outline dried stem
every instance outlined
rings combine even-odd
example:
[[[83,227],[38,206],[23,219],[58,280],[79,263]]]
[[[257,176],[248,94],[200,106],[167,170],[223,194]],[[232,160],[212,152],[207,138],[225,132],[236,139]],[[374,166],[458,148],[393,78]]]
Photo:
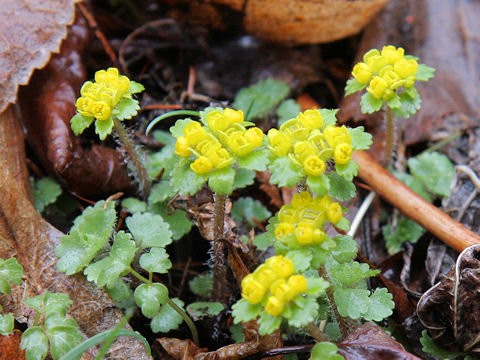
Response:
[[[305,326],[305,328],[311,337],[317,342],[326,342],[330,341],[325,334],[321,331],[319,327],[317,326],[312,322],[311,322]]]
[[[213,285],[211,297],[212,301],[218,301],[223,303],[226,285],[226,262],[225,245],[223,239],[224,233],[225,211],[225,207],[227,195],[223,194],[215,194],[214,215],[214,229],[213,252]]]
[[[384,150],[383,165],[386,169],[391,165],[392,157],[394,151],[396,146],[395,125],[395,118],[393,113],[389,106],[384,106],[384,119],[386,128],[386,132]]]

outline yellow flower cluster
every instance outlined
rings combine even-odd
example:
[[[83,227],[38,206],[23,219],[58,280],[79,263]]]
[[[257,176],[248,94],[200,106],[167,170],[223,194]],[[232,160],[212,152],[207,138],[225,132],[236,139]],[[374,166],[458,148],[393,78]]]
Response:
[[[289,156],[291,160],[303,168],[308,175],[317,176],[325,172],[327,168],[326,162],[333,158],[337,164],[345,164],[350,161],[352,152],[352,140],[350,134],[345,126],[338,127],[330,125],[326,127],[322,133],[323,120],[319,110],[307,110],[296,117],[282,124],[279,130],[275,129],[270,129],[267,135],[270,143],[269,147],[273,154],[278,157]]]
[[[258,304],[265,301],[265,311],[272,316],[279,316],[284,311],[285,305],[299,295],[305,292],[308,286],[306,278],[302,275],[293,275],[295,269],[292,261],[280,255],[269,258],[263,265],[262,263],[254,272],[246,276],[241,282],[242,292],[242,297],[252,304]]]
[[[95,73],[95,82],[88,81],[84,83],[80,91],[81,97],[77,99],[76,104],[77,111],[82,115],[88,117],[94,117],[99,120],[106,120],[110,118],[113,109],[124,95],[128,93],[130,88],[130,80],[125,76],[119,75],[118,69],[114,68],[109,68],[106,70],[100,70]]]
[[[242,111],[228,108],[222,110],[212,110],[206,117],[206,121],[208,125],[208,129],[197,122],[190,122],[184,129],[183,136],[177,138],[175,149],[175,153],[183,157],[188,157],[193,154],[197,157],[190,166],[192,170],[198,174],[204,174],[210,172],[211,170],[224,168],[233,162],[232,154],[238,157],[243,157],[249,154],[258,147],[262,145],[264,134],[258,127],[251,127],[247,129],[244,125],[244,115]]]
[[[378,99],[388,100],[393,96],[395,91],[402,86],[408,88],[413,86],[416,80],[415,75],[418,69],[418,65],[417,61],[411,58],[405,58],[404,49],[400,47],[396,48],[390,45],[382,48],[381,52],[377,49],[373,49],[369,51],[364,55],[363,60],[354,66],[352,73],[353,77],[361,84],[369,84],[367,91]]]
[[[342,208],[338,203],[333,201],[327,194],[321,197],[316,196],[312,198],[309,192],[304,191],[294,195],[291,204],[282,206],[278,214],[278,218],[279,222],[276,226],[274,232],[276,239],[290,247],[320,244],[325,240],[326,235],[322,230],[327,220],[334,224],[338,223],[343,216],[343,212]]]

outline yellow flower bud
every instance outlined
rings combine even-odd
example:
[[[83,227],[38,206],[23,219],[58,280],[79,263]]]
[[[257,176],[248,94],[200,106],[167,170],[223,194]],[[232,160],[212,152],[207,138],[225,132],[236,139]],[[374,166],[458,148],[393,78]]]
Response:
[[[340,144],[342,143],[346,143],[351,144],[351,138],[350,134],[345,126],[337,127],[332,125],[325,127],[324,133],[325,139],[330,147],[335,147]]]
[[[410,88],[410,87],[414,86],[414,85],[416,81],[416,80],[415,76],[410,76],[406,78],[405,81],[404,85],[406,88]]]
[[[294,227],[292,224],[284,222],[280,222],[275,228],[274,234],[276,239],[279,240],[280,240],[284,237],[294,232]]]
[[[91,98],[82,96],[83,97],[78,98],[75,105],[76,105],[77,111],[82,115],[88,117],[92,117],[93,115],[92,111],[91,110],[92,107],[95,102]]]
[[[117,81],[116,86],[120,92],[125,93],[129,91],[130,89],[130,80],[125,76],[119,76],[118,80]]]
[[[334,154],[334,159],[337,164],[346,164],[350,161],[352,152],[352,146],[347,143],[341,143],[335,147]]]
[[[274,296],[270,296],[265,307],[265,311],[272,316],[278,316],[283,312],[284,306],[284,302]]]
[[[338,221],[340,221],[343,216],[343,211],[341,207],[338,203],[334,202],[332,202],[329,206],[327,210],[327,217],[330,222],[334,224],[338,223]]]
[[[276,273],[278,277],[285,278],[293,274],[294,270],[294,266],[293,262],[289,259],[281,255],[271,257],[264,263],[268,266]]]
[[[326,163],[316,155],[312,155],[308,157],[307,157],[303,163],[303,166],[308,175],[317,176],[325,172],[326,168]]]
[[[363,61],[366,63],[368,63],[369,59],[376,56],[380,56],[380,54],[379,50],[375,49],[372,49],[365,53],[363,57]]]
[[[255,279],[256,280],[266,288],[269,288],[273,282],[277,280],[279,276],[276,272],[267,265],[266,264],[262,264],[254,271],[253,275]]]
[[[246,131],[244,135],[248,142],[249,142],[256,148],[262,145],[264,134],[260,128],[256,127],[252,127],[247,130]]]
[[[400,47],[396,48],[397,47],[390,45],[386,45],[388,46],[383,46],[381,53],[381,55],[387,59],[390,64],[394,63],[398,60],[403,58],[404,56],[404,49]]]
[[[121,96],[121,94],[116,88],[105,86],[100,86],[97,95],[97,99],[106,103],[112,108],[116,106]]]
[[[418,69],[418,62],[413,59],[403,59],[405,58],[398,60],[394,65],[394,70],[400,77],[405,78],[415,75]]]
[[[95,73],[95,80],[97,83],[106,82],[108,83],[112,80],[117,80],[119,76],[119,72],[117,68],[111,67],[106,70],[100,70]]]
[[[372,76],[372,71],[368,65],[366,63],[360,62],[355,65],[352,71],[353,76],[359,83],[363,84],[367,84],[370,80]]]
[[[291,205],[283,205],[278,213],[278,218],[280,222],[284,222],[293,224],[297,222],[297,217],[301,215],[301,212],[305,210],[303,209],[298,209],[294,207]]]
[[[295,290],[297,294],[302,293],[303,293],[307,290],[308,286],[308,284],[306,278],[302,275],[292,275],[288,280],[288,285]]]
[[[214,167],[218,169],[220,169],[230,165],[233,160],[227,150],[223,148],[217,148],[210,150],[206,155],[211,161]]]
[[[297,118],[299,122],[304,128],[311,129],[321,129],[323,122],[322,116],[318,110],[308,110],[302,113],[300,113],[297,117]]]
[[[189,148],[189,144],[186,138],[187,137],[182,136],[178,138],[177,139],[175,145],[175,154],[176,154],[183,157],[187,157],[191,155],[191,151]]]
[[[302,245],[307,245],[311,244],[315,242],[314,235],[314,227],[311,223],[305,222],[300,222],[297,226],[295,232],[296,238],[298,243]]]
[[[206,121],[210,128],[215,131],[225,131],[231,124],[229,120],[223,115],[222,111],[218,110],[214,110],[207,114],[206,119]]]
[[[82,96],[86,96],[96,87],[98,87],[98,85],[90,81],[86,81],[82,86],[80,90],[81,97]],[[95,92],[96,94],[96,89]]]
[[[275,294],[275,293],[277,289],[280,285],[286,284],[286,280],[284,278],[280,278],[273,282],[269,289],[270,291],[270,293]]]
[[[91,107],[91,113],[92,111],[94,117],[99,120],[106,120],[110,118],[111,114],[111,107],[106,103],[102,101],[99,101],[94,103]]]
[[[370,68],[373,74],[374,73],[378,73],[381,69],[389,64],[389,60],[385,57],[380,55],[378,56],[373,56],[368,59],[366,63]]]
[[[250,303],[253,304],[257,304],[261,302],[266,292],[266,288],[262,286],[259,282],[254,279],[252,273],[244,277],[241,283],[242,291],[242,297]]]
[[[276,129],[269,129],[267,136],[269,140],[270,144],[270,149],[276,156],[280,157],[284,156],[288,153],[290,149],[292,144],[292,140],[285,133],[281,132]]]
[[[367,91],[371,94],[377,99],[381,99],[385,93],[386,89],[387,90],[388,86],[385,80],[378,76],[374,76],[369,85],[369,87],[367,87]]]
[[[242,133],[238,132],[236,132],[229,137],[228,142],[228,146],[232,152],[238,156],[242,157],[247,155],[251,153],[254,149],[254,145],[248,141]]]
[[[332,201],[331,197],[327,194],[325,194],[325,195],[321,197],[319,201],[319,205],[320,209],[323,209],[320,211],[326,211],[332,202]]]
[[[303,162],[307,158],[313,155],[317,155],[318,151],[316,147],[311,142],[307,141],[299,141],[294,144],[293,151],[295,155],[296,158]]]
[[[297,293],[294,288],[290,286],[287,284],[280,284],[280,285],[276,287],[276,290],[274,294],[276,298],[283,301],[283,302],[287,303],[293,299],[297,294]]]
[[[311,195],[310,193],[306,191],[302,191],[302,192],[295,194],[292,199],[291,204],[292,206],[297,207],[308,207],[310,204],[312,200]]]
[[[200,174],[204,174],[209,172],[213,167],[213,165],[210,159],[204,156],[198,157],[195,161],[190,164],[190,167],[195,173]]]
[[[193,121],[195,122],[191,122],[186,125],[183,132],[190,145],[194,146],[201,141],[207,138],[207,134],[205,130],[199,122]]]
[[[236,110],[229,108],[225,108],[223,112],[223,116],[228,119],[228,120],[230,124],[237,123],[242,123],[244,120],[244,114],[242,110]]]

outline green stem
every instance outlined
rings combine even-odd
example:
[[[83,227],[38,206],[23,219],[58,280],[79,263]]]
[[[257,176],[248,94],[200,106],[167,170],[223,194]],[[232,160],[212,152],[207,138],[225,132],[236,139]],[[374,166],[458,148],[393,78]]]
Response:
[[[153,283],[152,282],[152,281],[146,278],[132,268],[131,269],[131,266],[129,270],[131,274],[144,283],[149,284]]]
[[[140,190],[145,198],[147,198],[151,188],[152,183],[148,175],[147,171],[141,158],[132,139],[120,121],[115,117],[113,117],[115,131],[123,146],[125,148],[126,156],[129,160],[128,164],[131,169],[132,170],[137,181],[139,181],[140,186]]]
[[[214,301],[224,303],[224,299],[226,287],[226,262],[225,245],[223,239],[224,233],[225,211],[225,207],[227,196],[226,194],[220,194],[214,193],[215,200],[214,209],[214,228],[213,251],[213,285],[211,299]]]
[[[169,297],[167,301],[167,302],[182,318],[190,329],[192,335],[193,341],[197,346],[199,346],[199,342],[198,333],[195,324],[185,311],[174,303]]]
[[[148,135],[149,133],[156,124],[162,120],[163,120],[170,117],[177,116],[193,116],[200,117],[200,113],[198,111],[188,110],[175,110],[177,111],[172,111],[161,115],[153,119],[147,127],[145,134]]]
[[[312,321],[305,326],[305,328],[312,338],[315,339],[316,342],[326,342],[330,341],[326,336],[319,328],[320,327],[316,326]]]
[[[393,113],[389,106],[385,106],[384,111],[384,116],[386,128],[385,141],[383,163],[383,167],[387,168],[391,165],[392,157],[394,150],[396,146],[395,127],[395,118]]]

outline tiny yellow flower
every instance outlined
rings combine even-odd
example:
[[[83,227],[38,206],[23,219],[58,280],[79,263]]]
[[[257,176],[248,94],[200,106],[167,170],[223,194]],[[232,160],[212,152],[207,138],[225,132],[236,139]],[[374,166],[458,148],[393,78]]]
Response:
[[[101,101],[96,101],[91,107],[91,111],[93,114],[93,116],[99,120],[106,120],[110,118],[112,110],[110,106],[105,102]]]
[[[404,87],[409,88],[415,85],[416,80],[415,76],[410,76],[405,79]]]
[[[276,272],[267,265],[266,264],[262,264],[254,271],[253,275],[255,279],[256,280],[266,288],[269,288],[273,282],[277,280],[279,276]]]
[[[303,293],[307,290],[308,286],[308,284],[306,278],[302,275],[292,275],[288,280],[288,285],[295,290],[297,294],[302,293]]]
[[[206,117],[206,121],[210,128],[215,131],[225,131],[231,124],[229,120],[223,115],[222,111],[218,110],[214,110],[209,113]]]
[[[201,141],[207,138],[207,134],[205,130],[199,122],[193,121],[195,122],[191,122],[186,125],[183,132],[190,145],[194,146]]]
[[[297,226],[295,232],[296,238],[299,244],[304,245],[308,245],[314,243],[315,243],[314,234],[314,227],[311,223],[305,222],[300,222]]]
[[[119,77],[119,72],[117,68],[116,68],[111,67],[106,70],[100,70],[95,73],[95,81],[98,83],[104,82],[108,83],[110,81]]]
[[[98,88],[98,84],[94,84],[94,83],[90,81],[86,81],[82,86],[80,90],[81,97],[82,96],[86,96],[92,92],[93,92],[95,93],[94,98],[96,94],[96,88]]]
[[[367,91],[373,96],[378,99],[381,99],[384,95],[388,87],[388,85],[384,79],[378,76],[374,76],[369,85],[369,87],[367,87]]]
[[[77,99],[76,104],[75,103],[78,112],[82,115],[88,117],[93,117],[93,113],[92,113],[91,109],[95,101],[88,97],[82,96],[81,97]]]
[[[343,211],[341,207],[338,203],[334,202],[332,202],[329,206],[327,210],[327,217],[330,222],[334,224],[338,223],[338,221],[340,221],[343,216]]]
[[[399,87],[403,84],[403,82],[400,76],[394,71],[387,71],[382,75],[382,79],[386,82],[389,87],[395,89]]]
[[[244,135],[248,142],[250,142],[255,148],[260,147],[263,141],[264,135],[261,129],[257,127],[253,127],[246,130]]]
[[[352,71],[353,76],[359,83],[363,84],[367,84],[370,80],[372,76],[372,71],[368,65],[366,63],[360,62],[355,65]]]
[[[284,306],[284,302],[274,296],[270,296],[268,299],[265,309],[266,312],[272,316],[278,316],[283,312]]]
[[[297,159],[303,161],[308,157],[319,154],[318,153],[318,151],[314,145],[314,144],[308,141],[298,141],[294,144],[293,151]]]
[[[244,114],[242,110],[236,110],[229,108],[225,108],[223,112],[223,116],[228,119],[228,120],[230,124],[237,123],[242,123],[244,120]]]
[[[231,164],[233,160],[227,150],[223,148],[216,148],[209,151],[206,155],[211,161],[214,167],[218,169],[224,168],[225,167]]]
[[[257,304],[261,302],[266,292],[266,288],[262,286],[259,282],[254,279],[252,273],[244,277],[241,283],[242,291],[242,297],[252,304]]]
[[[404,49],[400,47],[396,48],[397,47],[390,45],[386,45],[388,46],[383,46],[381,53],[381,55],[387,59],[390,64],[393,64],[404,57]]]
[[[286,284],[286,280],[284,278],[280,278],[273,282],[269,289],[270,291],[270,293],[275,294],[275,293],[277,289],[280,285]]]
[[[267,136],[269,140],[270,144],[270,149],[276,156],[281,157],[286,155],[289,151],[292,145],[292,140],[285,133],[281,132],[276,129],[269,129]]]
[[[292,287],[287,283],[285,284],[281,284],[276,287],[275,292],[274,294],[277,299],[281,300],[285,303],[287,303],[293,299],[297,294],[297,293],[293,287]]]
[[[336,126],[330,125],[325,128],[324,133],[325,139],[330,147],[335,147],[340,144],[343,143],[351,144],[351,138],[350,134],[345,126],[338,127]]]
[[[195,173],[200,174],[204,174],[209,172],[213,167],[212,161],[208,158],[204,156],[198,157],[195,161],[190,164],[190,167]]]
[[[418,69],[418,62],[413,59],[399,59],[394,65],[394,69],[397,74],[403,78],[406,78],[415,75]]]
[[[368,64],[369,59],[376,56],[380,56],[380,53],[378,49],[372,49],[365,53],[363,57],[363,61]]]
[[[275,228],[274,234],[276,239],[279,240],[280,240],[284,237],[294,232],[294,227],[292,224],[284,222],[280,222]]]
[[[281,255],[271,257],[264,263],[268,266],[276,273],[277,277],[285,278],[293,274],[294,270],[294,266],[293,262],[289,259]]]
[[[191,151],[189,148],[189,144],[186,138],[187,137],[182,136],[178,138],[177,139],[175,145],[175,154],[176,154],[183,157],[187,157],[191,155]]]
[[[221,144],[219,143],[215,137],[211,136],[206,136],[208,137],[201,141],[196,144],[195,149],[203,155],[207,156],[211,151],[222,148]]]
[[[347,143],[341,143],[335,147],[334,154],[334,159],[337,164],[346,164],[350,161],[352,152],[352,146]]]
[[[304,207],[308,208],[312,200],[311,194],[310,193],[306,191],[302,191],[302,192],[295,194],[292,199],[291,204],[292,206],[297,207]]]
[[[373,56],[368,59],[366,63],[370,68],[372,72],[373,73],[377,73],[384,67],[388,65],[389,65],[389,59],[381,55],[377,55],[379,56]]]
[[[323,122],[322,116],[318,110],[308,110],[299,114],[297,118],[299,122],[304,128],[309,129],[321,129]]]
[[[312,155],[308,157],[307,157],[303,163],[303,166],[308,175],[317,176],[325,172],[326,168],[326,163],[316,155]]]
[[[245,136],[241,133],[240,132],[236,132],[229,137],[228,142],[228,146],[232,152],[238,156],[242,157],[247,155],[251,153],[254,149],[254,145],[247,140]]]

